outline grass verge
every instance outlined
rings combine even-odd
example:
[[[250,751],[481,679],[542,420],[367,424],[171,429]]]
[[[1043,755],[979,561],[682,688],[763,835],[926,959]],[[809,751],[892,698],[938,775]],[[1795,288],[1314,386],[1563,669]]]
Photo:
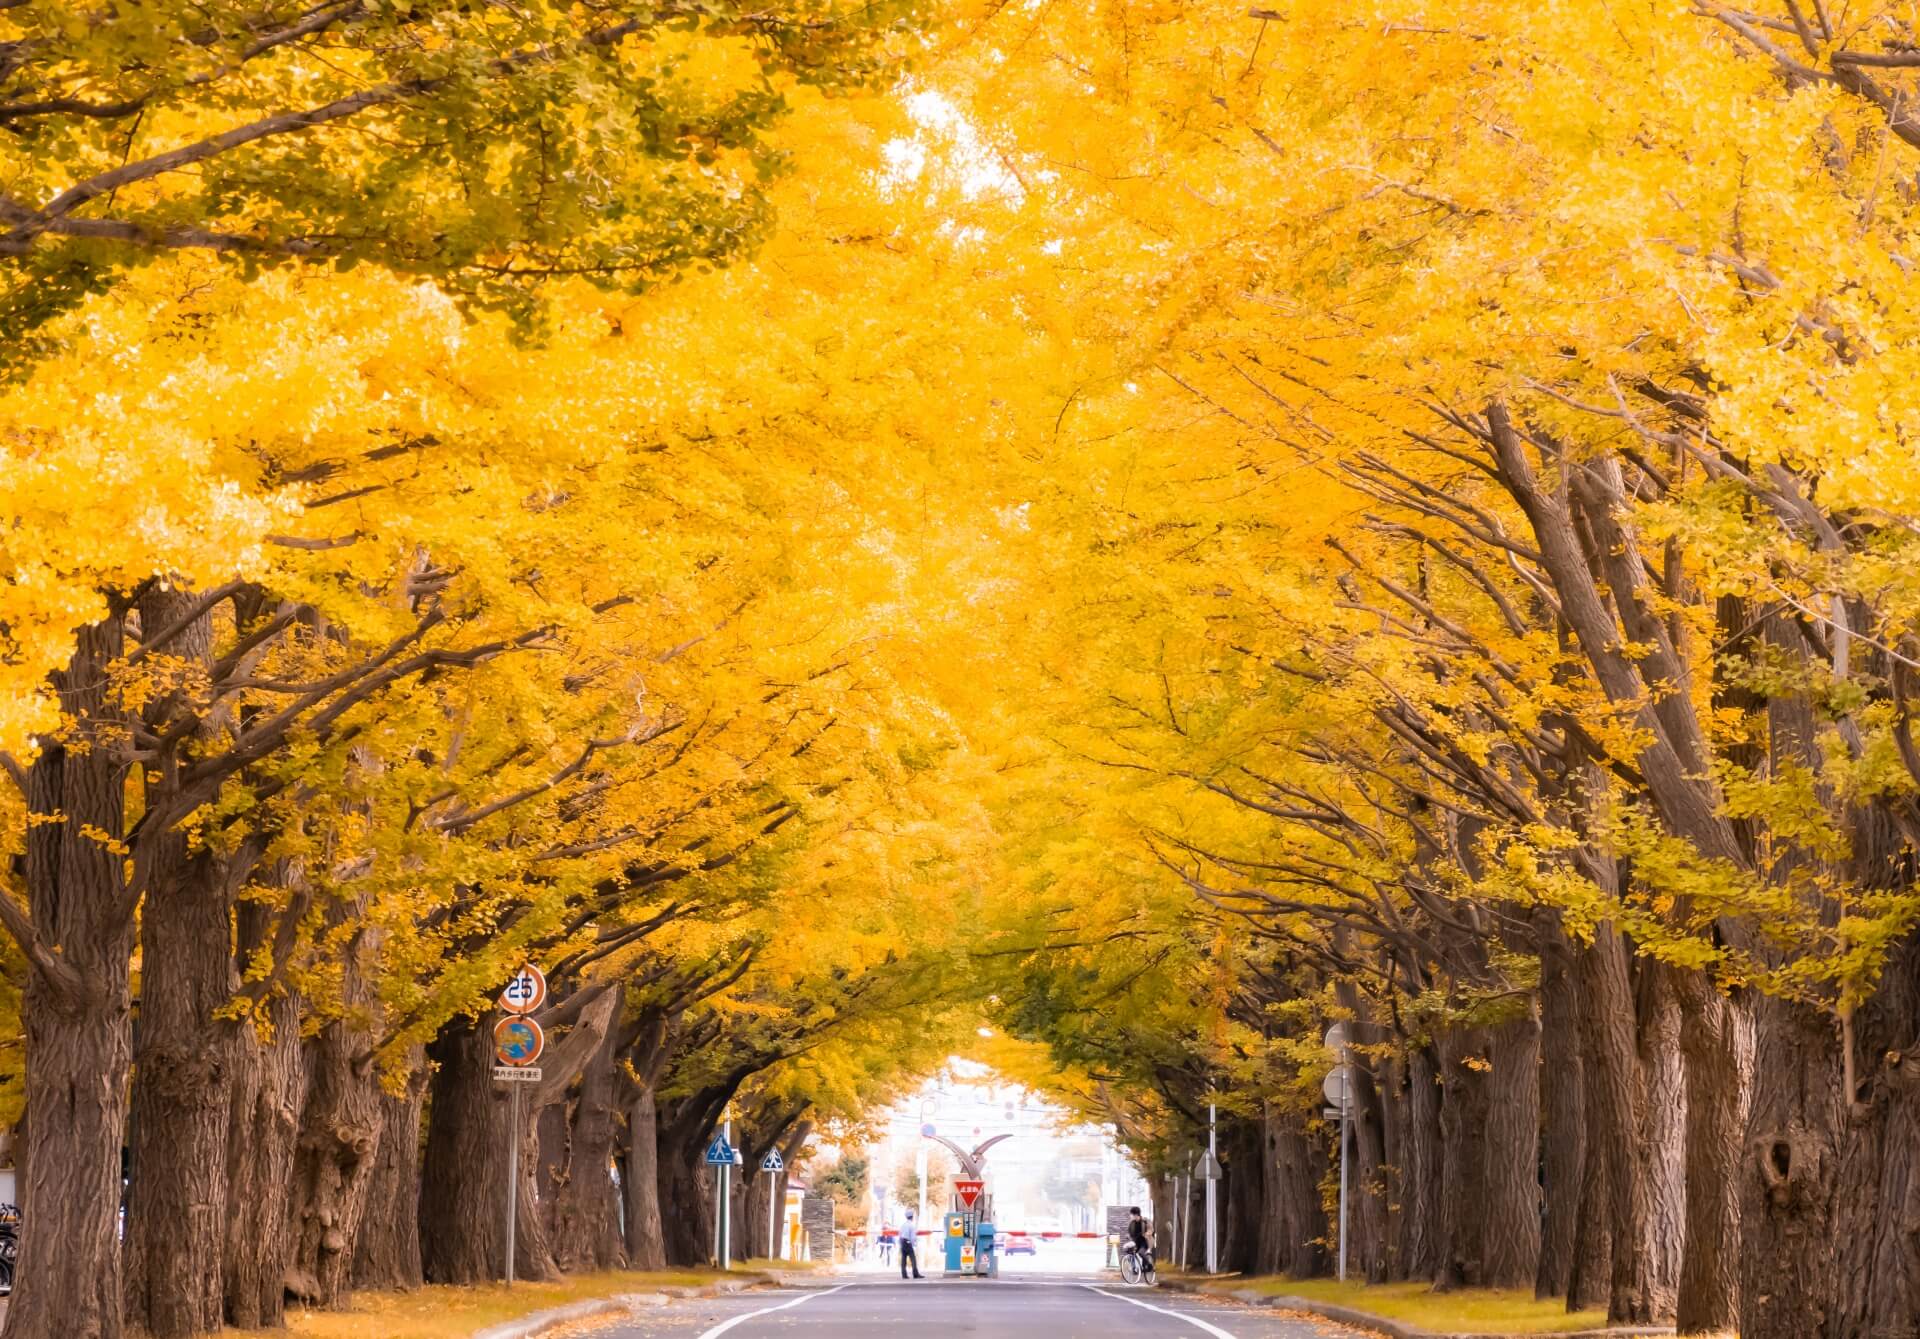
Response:
[[[486,1327],[573,1302],[679,1286],[703,1286],[724,1277],[716,1271],[618,1271],[575,1276],[551,1283],[520,1283],[509,1289],[499,1284],[470,1287],[432,1286],[406,1293],[356,1292],[350,1309],[342,1311],[309,1311],[289,1306],[285,1331],[226,1331],[227,1339],[463,1339]]]
[[[1349,1308],[1436,1332],[1522,1335],[1562,1333],[1603,1328],[1607,1319],[1603,1310],[1569,1313],[1562,1302],[1536,1300],[1529,1291],[1467,1290],[1437,1294],[1425,1283],[1375,1285],[1329,1280],[1297,1280],[1282,1278],[1236,1280],[1231,1286],[1273,1295],[1287,1295]]]

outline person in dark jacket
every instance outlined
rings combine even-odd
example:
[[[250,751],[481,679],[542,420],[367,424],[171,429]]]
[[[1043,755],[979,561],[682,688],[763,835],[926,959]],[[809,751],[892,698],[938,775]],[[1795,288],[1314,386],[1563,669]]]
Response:
[[[1128,1239],[1139,1253],[1144,1263],[1151,1260],[1152,1252],[1146,1222],[1138,1205],[1130,1208],[1127,1230]]]

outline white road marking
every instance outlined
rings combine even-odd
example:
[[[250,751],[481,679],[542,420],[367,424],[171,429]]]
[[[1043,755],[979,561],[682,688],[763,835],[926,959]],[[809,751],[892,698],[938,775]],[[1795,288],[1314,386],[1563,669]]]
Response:
[[[817,1297],[829,1295],[852,1285],[840,1285],[836,1287],[817,1291],[811,1291],[791,1300],[731,1318],[705,1331],[697,1339],[715,1339],[745,1322],[776,1312],[798,1306]]]
[[[1236,1339],[1232,1334],[1190,1313],[1184,1313],[1156,1306],[1121,1293],[1109,1292],[1093,1284],[1081,1284],[1087,1289],[1099,1295],[1128,1303],[1191,1325],[1215,1339]]]

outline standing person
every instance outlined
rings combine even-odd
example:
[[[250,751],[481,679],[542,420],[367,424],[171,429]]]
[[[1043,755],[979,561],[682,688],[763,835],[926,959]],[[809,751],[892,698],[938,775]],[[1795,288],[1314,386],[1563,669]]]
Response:
[[[900,1238],[900,1267],[903,1280],[909,1277],[908,1270],[911,1265],[913,1279],[923,1278],[918,1266],[916,1244],[916,1211],[910,1208],[905,1211],[905,1219]]]
[[[895,1230],[890,1226],[885,1226],[882,1231],[878,1241],[881,1261],[884,1267],[891,1263],[891,1257],[895,1236]]]

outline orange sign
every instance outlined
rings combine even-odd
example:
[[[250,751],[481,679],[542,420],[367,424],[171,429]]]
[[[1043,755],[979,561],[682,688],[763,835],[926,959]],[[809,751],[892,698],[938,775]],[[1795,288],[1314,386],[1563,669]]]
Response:
[[[544,1049],[544,1033],[539,1024],[530,1018],[511,1015],[496,1022],[494,1033],[497,1058],[500,1064],[510,1066],[530,1066],[538,1061]]]

